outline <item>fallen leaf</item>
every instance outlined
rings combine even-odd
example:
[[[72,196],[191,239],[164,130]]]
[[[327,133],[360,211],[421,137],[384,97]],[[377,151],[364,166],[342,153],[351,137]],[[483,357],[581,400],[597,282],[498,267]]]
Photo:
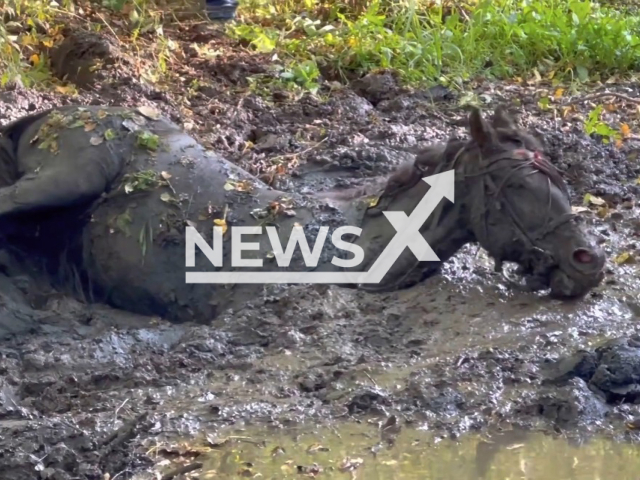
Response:
[[[163,193],[162,193],[160,197],[162,201],[167,202],[171,202],[173,199],[171,195],[169,193],[165,192]]]
[[[564,89],[562,88],[557,88],[554,94],[554,98],[557,99],[561,98],[564,92]]]
[[[606,204],[597,209],[597,213],[598,217],[603,218],[604,218],[608,215],[610,210],[608,206]]]
[[[140,107],[136,110],[146,117],[152,119],[152,120],[156,120],[160,119],[160,112],[154,108],[149,106],[142,106]]]
[[[222,231],[223,235],[226,233],[227,229],[227,224],[225,219],[216,219],[212,222],[217,226],[218,226],[222,227]]]
[[[29,59],[30,62],[34,65],[35,65],[39,64],[40,60],[40,59],[39,55],[35,54],[33,54]]]
[[[99,110],[97,114],[97,115],[99,119],[103,119],[107,116],[107,112],[104,110]]]
[[[631,130],[628,124],[624,123],[622,123],[620,127],[620,132],[623,138],[628,138],[631,132]]]
[[[162,171],[161,174],[162,178],[166,180],[167,180],[172,177],[172,175],[165,171]]]
[[[116,136],[116,132],[112,129],[108,129],[104,132],[104,136],[106,140],[111,140],[115,138]]]
[[[74,91],[74,87],[72,86],[57,86],[55,87],[56,91],[57,91],[62,94],[68,94],[73,92]]]
[[[251,183],[247,180],[244,180],[237,183],[235,189],[238,191],[242,192],[251,191],[252,187]]]
[[[87,132],[94,130],[96,128],[97,124],[92,122],[88,122],[84,124],[84,130]]]
[[[231,181],[227,181],[224,186],[224,190],[229,191],[235,190],[235,183],[234,183]]]
[[[577,214],[582,212],[586,212],[590,211],[587,207],[572,206],[572,213],[573,213]]]
[[[593,204],[591,205],[601,206],[605,204],[604,200],[600,198],[587,193],[584,197],[584,204],[586,205]]]
[[[100,145],[102,142],[103,144],[104,139],[103,137],[94,136],[90,138],[90,143],[95,146]]]
[[[368,204],[370,208],[376,207],[379,201],[379,197],[372,197],[368,200]]]
[[[628,252],[624,252],[614,258],[614,262],[618,265],[633,263],[635,263],[635,259],[632,253]]]

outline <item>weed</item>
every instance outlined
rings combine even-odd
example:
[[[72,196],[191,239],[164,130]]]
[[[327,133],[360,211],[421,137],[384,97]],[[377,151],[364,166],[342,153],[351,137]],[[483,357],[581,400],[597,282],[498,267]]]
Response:
[[[158,187],[164,183],[162,179],[158,173],[151,170],[144,171],[141,171],[126,175],[124,179],[124,189],[126,193],[152,190]]]
[[[534,70],[547,78],[590,80],[637,70],[640,65],[640,15],[587,1],[527,0],[482,0],[473,5],[447,6],[419,0],[362,2],[294,1],[273,2],[250,0],[241,5],[239,13],[242,23],[236,22],[228,26],[230,35],[248,42],[249,46],[259,52],[277,51],[286,62],[286,72],[293,72],[314,65],[340,79],[348,79],[378,68],[396,69],[406,81],[458,84],[480,74],[495,78],[529,76]],[[309,86],[316,88],[314,80]]]
[[[603,106],[599,105],[590,112],[584,124],[585,132],[589,135],[597,135],[601,137],[603,143],[607,144],[613,141],[615,141],[618,145],[621,140],[622,136],[619,131],[611,127],[601,119],[603,111]]]

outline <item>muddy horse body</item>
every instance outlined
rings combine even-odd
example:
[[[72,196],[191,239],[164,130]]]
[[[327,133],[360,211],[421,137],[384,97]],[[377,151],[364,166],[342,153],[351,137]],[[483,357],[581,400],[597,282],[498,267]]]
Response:
[[[0,219],[6,241],[18,246],[22,241],[54,261],[54,270],[73,270],[96,298],[119,308],[146,315],[159,315],[174,321],[210,321],[226,308],[240,307],[263,292],[262,284],[213,285],[185,283],[185,227],[192,226],[211,244],[213,226],[275,226],[280,243],[285,250],[294,224],[303,225],[311,250],[321,226],[329,226],[327,239],[337,227],[349,225],[362,227],[362,235],[351,242],[362,247],[366,258],[355,270],[367,270],[396,232],[380,210],[397,210],[409,215],[431,187],[419,179],[446,169],[455,169],[478,149],[494,160],[513,163],[515,146],[501,142],[500,129],[488,126],[478,114],[471,116],[472,145],[453,141],[433,148],[380,184],[378,205],[372,207],[371,197],[362,192],[351,197],[305,196],[276,191],[223,158],[206,150],[176,125],[149,109],[77,106],[54,109],[17,120],[0,130]],[[531,273],[542,260],[528,255],[536,243],[527,246],[504,230],[514,220],[493,204],[474,205],[465,195],[476,191],[476,198],[485,198],[487,185],[463,168],[456,182],[456,194],[464,192],[453,204],[444,199],[420,231],[443,262],[468,242],[478,241],[498,260],[516,261]],[[560,234],[570,257],[576,252],[590,256],[587,269],[575,274],[575,259],[563,264],[557,257],[544,271],[553,286],[552,270],[570,284],[563,287],[569,296],[585,293],[601,281],[602,254],[579,226],[565,226],[571,208],[560,183],[548,196],[561,219],[541,237],[547,251],[556,240],[543,238]],[[436,272],[440,262],[418,262],[407,248],[378,287],[351,285],[365,290],[407,288]],[[259,243],[255,250],[242,251],[242,259],[262,259],[260,271],[307,270],[298,249],[286,269],[274,261],[270,236],[265,231],[242,241]],[[196,252],[194,271],[231,271],[232,252],[226,238],[222,267],[215,267],[201,251]],[[318,270],[340,271],[331,258],[348,256],[326,241],[318,259]],[[537,200],[539,185],[525,179],[518,186]],[[535,229],[542,220],[535,217],[519,229]],[[499,243],[491,236],[501,230],[503,238]]]

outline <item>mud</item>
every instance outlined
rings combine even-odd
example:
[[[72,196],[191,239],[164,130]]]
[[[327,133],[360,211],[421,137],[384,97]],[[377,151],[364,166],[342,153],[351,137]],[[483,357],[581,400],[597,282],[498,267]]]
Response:
[[[377,295],[317,286],[265,286],[263,294],[236,310],[226,312],[210,325],[173,325],[161,319],[132,315],[101,305],[88,306],[34,282],[3,259],[0,295],[3,323],[13,315],[31,319],[31,330],[3,338],[0,353],[0,470],[5,480],[56,479],[155,478],[151,472],[166,471],[167,458],[195,458],[199,453],[167,452],[167,445],[207,438],[216,450],[228,427],[239,429],[250,426],[271,439],[270,429],[308,424],[347,431],[353,422],[384,421],[394,414],[401,427],[427,430],[434,440],[456,441],[512,426],[579,439],[585,436],[636,442],[639,434],[628,426],[640,413],[637,397],[637,346],[628,340],[596,350],[605,341],[639,335],[640,287],[638,263],[616,264],[613,260],[623,252],[638,253],[638,208],[633,204],[639,192],[638,143],[630,139],[620,149],[580,133],[580,117],[587,114],[589,105],[577,105],[575,115],[562,121],[537,107],[538,90],[524,86],[485,83],[468,87],[493,104],[512,98],[522,123],[543,133],[551,156],[569,182],[576,207],[581,205],[586,192],[603,197],[611,209],[603,220],[592,210],[581,213],[599,234],[608,257],[607,280],[582,301],[563,302],[507,289],[482,251],[468,246],[444,266],[442,275],[404,292]],[[388,100],[366,90],[377,82],[298,98],[276,90],[261,96],[247,91],[246,76],[268,72],[269,56],[249,56],[237,49],[220,58],[195,57],[175,69],[187,80],[202,80],[200,88],[162,90],[123,68],[76,98],[21,89],[0,92],[0,120],[4,123],[33,111],[61,104],[86,103],[134,106],[153,105],[183,125],[203,143],[283,191],[311,191],[361,184],[364,179],[388,172],[411,156],[393,147],[410,148],[445,139],[455,127],[462,136],[466,114],[457,95],[430,96],[402,93]],[[188,56],[193,38],[223,48],[233,42],[187,28],[178,31],[166,30]]]

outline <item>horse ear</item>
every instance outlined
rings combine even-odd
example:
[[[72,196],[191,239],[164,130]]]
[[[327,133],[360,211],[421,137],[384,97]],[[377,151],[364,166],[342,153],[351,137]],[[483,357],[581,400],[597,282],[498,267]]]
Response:
[[[492,119],[492,124],[495,129],[499,129],[498,128],[511,130],[516,129],[516,125],[514,120],[509,114],[506,108],[501,105],[496,108]]]
[[[469,117],[469,127],[471,136],[481,148],[495,141],[495,133],[491,127],[482,116],[481,110],[476,107],[472,107]]]

